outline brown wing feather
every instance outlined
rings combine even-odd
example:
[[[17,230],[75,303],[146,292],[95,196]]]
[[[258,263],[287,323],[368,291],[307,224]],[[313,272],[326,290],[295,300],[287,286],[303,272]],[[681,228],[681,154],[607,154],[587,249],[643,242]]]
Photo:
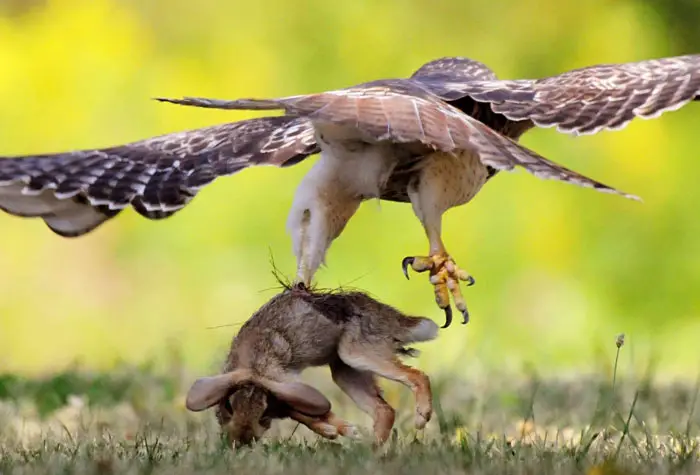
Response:
[[[275,103],[289,114],[305,117],[314,122],[327,122],[356,129],[369,141],[388,141],[407,144],[423,144],[426,148],[447,152],[455,152],[461,150],[475,150],[483,163],[498,170],[510,170],[518,166],[541,178],[555,179],[635,199],[640,198],[615,189],[550,161],[455,108],[410,81],[391,80],[381,82],[375,81],[372,86],[363,86],[322,93],[274,99],[263,99],[260,103],[268,107]],[[255,99],[245,99],[238,105],[243,109],[255,104]],[[230,108],[237,108],[236,101],[229,101]]]
[[[700,95],[700,54],[673,57],[618,64],[603,64],[573,70],[559,75],[537,80],[514,80],[458,81],[446,79],[438,84],[429,81],[425,84],[443,99],[451,101],[467,96],[477,101],[489,103],[493,111],[501,114],[514,121],[531,121],[539,127],[556,127],[558,131],[575,134],[592,134],[602,130],[613,130],[622,128],[636,117],[648,119],[657,117],[664,112],[680,108]]]
[[[495,72],[483,63],[466,57],[443,57],[428,62],[423,65],[411,75],[411,79],[417,79],[442,78],[454,80],[493,80],[497,79]]]
[[[269,165],[282,167],[294,164],[319,151],[311,124],[303,118],[285,117],[266,117],[170,134],[109,148],[36,156],[0,158],[0,208],[13,215],[27,217],[40,217],[58,234],[68,237],[86,234],[130,205],[146,218],[161,219],[173,214],[189,203],[200,189],[220,176],[229,175],[250,166]]]
[[[464,92],[473,82],[494,84],[498,80],[495,73],[484,64],[478,61],[462,57],[445,57],[427,63],[417,70],[409,79],[422,88],[426,89],[451,105],[502,134],[517,140],[522,134],[535,125],[529,120],[514,121],[494,111],[489,102],[478,102]]]

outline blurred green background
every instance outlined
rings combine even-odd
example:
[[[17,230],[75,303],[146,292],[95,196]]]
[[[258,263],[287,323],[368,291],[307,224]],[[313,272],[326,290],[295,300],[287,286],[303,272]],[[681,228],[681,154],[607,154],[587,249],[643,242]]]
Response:
[[[253,117],[252,113],[176,107],[151,101],[150,97],[191,95],[224,98],[289,95],[342,87],[382,77],[408,76],[424,62],[446,55],[468,56],[487,63],[501,78],[540,77],[596,63],[629,61],[698,52],[700,5],[695,1],[588,0],[584,1],[536,0],[479,2],[403,0],[335,2],[320,0],[275,1],[201,0],[0,0],[0,155],[34,154],[113,145],[164,133]],[[468,326],[455,323],[433,343],[422,345],[421,368],[464,378],[494,370],[594,371],[611,366],[615,336],[624,331],[628,343],[620,371],[644,371],[651,362],[661,375],[695,377],[700,365],[700,215],[699,105],[694,104],[651,121],[636,120],[624,130],[577,138],[544,129],[527,133],[522,142],[549,158],[645,199],[643,204],[561,183],[541,180],[523,172],[501,174],[486,186],[472,203],[446,213],[443,239],[458,263],[476,277],[477,285],[464,290],[473,317]],[[188,207],[165,221],[149,222],[130,210],[85,237],[72,240],[56,237],[42,222],[0,215],[0,371],[38,373],[57,370],[77,362],[92,368],[107,369],[118,362],[166,361],[175,351],[191,371],[209,371],[218,365],[237,326],[276,292],[269,256],[286,276],[293,276],[295,264],[284,223],[296,186],[314,159],[288,169],[259,168],[221,179],[204,189]],[[425,274],[406,281],[399,268],[402,257],[427,252],[427,239],[409,204],[367,202],[332,247],[318,278],[320,286],[356,286],[403,310],[443,321]]]

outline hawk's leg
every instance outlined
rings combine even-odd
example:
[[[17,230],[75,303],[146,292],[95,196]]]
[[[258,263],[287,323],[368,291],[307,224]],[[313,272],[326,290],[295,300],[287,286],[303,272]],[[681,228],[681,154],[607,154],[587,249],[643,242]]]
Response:
[[[414,212],[422,223],[429,241],[430,251],[428,256],[405,257],[402,264],[404,273],[408,278],[408,266],[418,272],[430,272],[430,281],[434,287],[436,302],[439,307],[445,311],[446,319],[443,329],[451,324],[452,312],[450,305],[450,294],[452,295],[455,305],[463,316],[463,323],[467,323],[469,319],[467,307],[459,285],[460,281],[466,281],[470,285],[474,285],[474,279],[465,271],[459,268],[447,251],[441,238],[442,224],[442,215],[450,208],[464,204],[471,200],[485,183],[488,173],[486,168],[475,154],[464,152],[452,154],[438,152],[430,155],[424,159],[419,173],[409,187],[408,192]]]
[[[409,265],[415,272],[430,272],[430,282],[434,285],[436,304],[445,311],[446,319],[443,328],[449,327],[452,319],[452,311],[450,305],[450,292],[453,297],[455,305],[463,316],[463,323],[468,323],[469,315],[466,303],[459,286],[460,281],[468,282],[469,287],[475,283],[475,279],[464,270],[458,267],[454,261],[449,255],[442,244],[441,239],[437,237],[438,244],[431,243],[431,252],[429,256],[411,256],[403,259],[402,266],[404,274],[408,278],[408,269]]]
[[[333,168],[334,163],[331,158],[322,154],[321,158],[304,177],[297,189],[287,222],[287,228],[292,237],[294,253],[297,259],[297,268],[296,283],[302,283],[307,288],[312,287],[312,281],[317,271],[324,263],[327,251],[332,243],[341,233],[349,220],[357,210],[362,200],[357,194],[352,192],[343,181],[343,175]]]

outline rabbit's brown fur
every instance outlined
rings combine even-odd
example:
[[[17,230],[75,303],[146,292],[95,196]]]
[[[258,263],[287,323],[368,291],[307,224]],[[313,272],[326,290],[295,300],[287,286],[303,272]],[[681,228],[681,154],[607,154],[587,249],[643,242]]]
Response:
[[[423,428],[433,413],[429,378],[424,373],[401,363],[398,356],[409,351],[404,347],[411,343],[435,339],[438,329],[434,321],[421,317],[409,317],[392,307],[379,302],[362,292],[316,292],[297,285],[280,292],[259,309],[242,327],[233,340],[223,371],[226,375],[245,371],[249,376],[226,391],[217,405],[217,419],[231,442],[247,443],[260,437],[270,426],[271,419],[290,417],[304,424],[316,433],[328,438],[355,435],[354,428],[327,408],[319,407],[320,415],[302,411],[294,403],[282,402],[273,391],[253,379],[258,377],[284,384],[298,381],[298,375],[307,367],[329,365],[335,383],[364,411],[373,417],[376,441],[381,443],[387,440],[394,422],[394,410],[383,398],[375,379],[375,374],[401,382],[413,390],[416,400],[416,427]],[[318,398],[326,399],[312,388],[304,385],[306,390],[314,392]]]

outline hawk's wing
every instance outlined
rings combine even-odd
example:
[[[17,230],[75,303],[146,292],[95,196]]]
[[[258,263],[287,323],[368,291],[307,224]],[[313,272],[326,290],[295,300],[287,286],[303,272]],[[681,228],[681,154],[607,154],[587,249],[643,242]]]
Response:
[[[186,205],[201,188],[220,176],[229,175],[249,166],[262,165],[289,166],[319,151],[311,125],[306,119],[282,116],[253,119],[165,135],[114,147],[56,154],[6,158],[0,159],[0,209],[17,216],[42,218],[53,231],[62,236],[71,237],[86,234],[130,205],[148,219],[160,219],[171,215]]]
[[[438,86],[439,82],[444,81],[450,82],[459,81],[467,81],[478,80],[485,81],[498,79],[495,72],[483,63],[466,57],[443,57],[431,61],[423,65],[411,75],[411,79],[429,82],[433,82]],[[432,91],[440,96],[438,91]]]
[[[421,79],[429,89],[445,100],[450,101],[468,97],[480,102],[489,103],[493,111],[501,114],[514,121],[530,120],[539,127],[557,127],[558,131],[576,134],[592,134],[604,129],[612,130],[624,127],[635,117],[648,119],[657,117],[663,112],[677,109],[700,96],[700,55],[696,54],[626,63],[597,65],[574,70],[555,76],[534,80],[467,80],[449,77]]]
[[[266,110],[283,109],[290,115],[305,117],[314,122],[325,122],[356,129],[370,141],[390,141],[398,143],[419,143],[431,149],[447,152],[470,150],[477,152],[482,162],[499,170],[510,170],[518,166],[539,177],[559,180],[593,188],[605,192],[617,193],[629,198],[639,199],[635,196],[621,192],[550,161],[456,109],[411,80],[397,80],[377,81],[345,89],[314,94],[293,96],[274,99],[246,99],[225,101],[226,109],[245,109]],[[188,104],[199,99],[187,98],[183,100],[165,99],[170,102]]]

